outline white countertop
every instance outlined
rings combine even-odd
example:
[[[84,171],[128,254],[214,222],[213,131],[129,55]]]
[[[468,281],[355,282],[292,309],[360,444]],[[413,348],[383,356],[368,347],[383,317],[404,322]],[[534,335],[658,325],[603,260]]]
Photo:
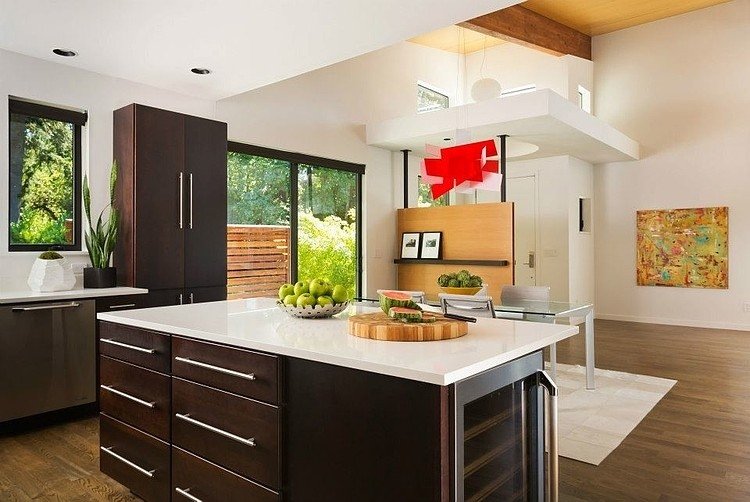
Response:
[[[34,292],[29,289],[6,290],[0,289],[0,304],[20,303],[27,302],[50,301],[80,299],[113,296],[118,296],[149,293],[147,289],[127,287],[115,287],[113,288],[78,288],[66,291],[46,292],[40,293]]]
[[[352,336],[347,333],[349,314],[378,311],[375,307],[352,306],[348,311],[329,319],[296,319],[277,308],[273,299],[252,299],[214,302],[97,314],[99,320],[117,323],[246,348],[441,385],[448,385],[533,352],[578,333],[577,326],[558,325],[499,319],[478,319],[477,324],[469,324],[469,332],[466,336],[452,340],[433,342],[394,342],[370,340]]]

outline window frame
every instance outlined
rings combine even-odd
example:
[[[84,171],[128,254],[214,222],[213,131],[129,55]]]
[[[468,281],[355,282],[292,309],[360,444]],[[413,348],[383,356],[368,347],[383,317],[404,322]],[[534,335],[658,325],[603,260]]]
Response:
[[[416,106],[418,114],[427,113],[439,110],[446,109],[450,108],[450,103],[451,99],[447,92],[443,91],[432,86],[422,81],[418,81],[416,89],[417,91],[417,99]],[[446,106],[437,108],[427,109],[421,110],[419,107],[419,90],[420,88],[438,95],[445,98]]]
[[[365,165],[299,153],[280,150],[232,141],[228,141],[228,152],[237,153],[273,159],[288,162],[290,166],[290,232],[291,246],[293,250],[290,254],[291,283],[295,283],[298,279],[298,239],[299,189],[298,185],[300,164],[349,172],[356,175],[356,194],[357,198],[356,219],[356,251],[357,255],[356,272],[356,296],[361,296],[363,292],[363,228],[362,224],[363,208],[363,177],[365,173]]]
[[[82,251],[82,218],[82,129],[87,123],[87,113],[26,101],[18,98],[8,97],[8,213],[7,222],[8,252],[36,252],[49,250],[64,251]],[[11,186],[11,133],[10,129],[11,115],[24,115],[44,119],[69,123],[73,126],[73,227],[72,232],[74,241],[70,244],[25,244],[13,243],[10,229]]]

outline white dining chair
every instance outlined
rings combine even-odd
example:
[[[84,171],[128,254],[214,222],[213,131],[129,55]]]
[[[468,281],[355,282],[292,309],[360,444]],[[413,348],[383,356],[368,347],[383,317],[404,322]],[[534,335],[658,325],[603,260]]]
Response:
[[[379,289],[376,293],[380,294],[387,291],[396,291],[410,295],[415,303],[425,303],[425,291],[419,291],[397,290],[389,290]]]
[[[536,286],[504,285],[501,291],[501,304],[507,304],[511,305],[515,302],[530,301],[535,301],[550,302],[550,286]],[[540,322],[555,323],[555,317],[521,313],[501,313],[500,317],[530,320]],[[556,343],[550,344],[550,363],[552,378],[556,377],[556,362],[557,356],[556,347]]]
[[[440,293],[439,297],[443,314],[455,314],[476,317],[483,317],[496,318],[492,297],[488,296],[450,294]]]

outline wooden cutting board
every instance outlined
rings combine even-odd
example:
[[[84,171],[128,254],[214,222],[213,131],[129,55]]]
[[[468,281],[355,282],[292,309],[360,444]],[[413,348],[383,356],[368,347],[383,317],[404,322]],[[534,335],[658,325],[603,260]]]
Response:
[[[424,314],[425,316],[430,315],[436,318],[435,322],[425,323],[405,323],[391,318],[383,312],[360,314],[349,317],[348,325],[349,334],[358,337],[386,341],[409,341],[413,342],[424,341],[436,341],[457,338],[465,335],[469,332],[467,322],[444,318],[438,314]]]

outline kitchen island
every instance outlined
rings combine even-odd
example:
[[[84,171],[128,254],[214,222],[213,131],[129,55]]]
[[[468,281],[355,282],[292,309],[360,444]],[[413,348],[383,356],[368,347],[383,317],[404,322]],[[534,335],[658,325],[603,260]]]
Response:
[[[101,314],[101,469],[147,500],[413,500],[538,500],[544,498],[544,429],[542,348],[578,333],[577,327],[480,318],[463,338],[438,342],[381,342],[347,335],[347,316],[377,310],[369,306],[354,306],[335,318],[318,320],[294,319],[275,307],[273,299],[230,301]]]

